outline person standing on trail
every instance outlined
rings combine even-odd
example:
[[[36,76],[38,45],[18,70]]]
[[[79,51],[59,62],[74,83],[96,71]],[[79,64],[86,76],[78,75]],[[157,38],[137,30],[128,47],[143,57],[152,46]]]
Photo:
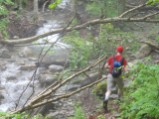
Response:
[[[104,66],[104,68],[109,68],[109,73],[107,77],[107,90],[105,94],[104,102],[103,103],[103,107],[105,111],[108,111],[107,107],[109,98],[115,86],[117,86],[118,90],[118,95],[119,97],[123,96],[123,89],[124,83],[122,77],[121,78],[122,71],[126,71],[126,67],[127,63],[126,59],[122,56],[123,50],[124,50],[122,46],[118,46],[116,49],[116,54],[112,56],[110,56]]]

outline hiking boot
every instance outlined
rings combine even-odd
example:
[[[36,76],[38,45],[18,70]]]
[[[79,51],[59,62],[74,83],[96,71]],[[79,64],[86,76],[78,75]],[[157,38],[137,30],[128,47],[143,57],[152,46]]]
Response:
[[[107,109],[108,101],[109,100],[104,100],[103,103],[103,108],[105,112],[108,112],[108,107]]]

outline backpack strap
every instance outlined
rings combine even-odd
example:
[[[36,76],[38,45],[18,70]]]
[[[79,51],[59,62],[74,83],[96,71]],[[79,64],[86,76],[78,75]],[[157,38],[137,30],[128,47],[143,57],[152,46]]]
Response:
[[[124,65],[124,61],[125,59],[126,58],[122,57],[121,62],[122,65]]]
[[[121,60],[122,61],[120,61],[123,66],[124,62],[125,58],[123,56]],[[114,55],[113,58],[115,62],[116,60],[115,56]]]

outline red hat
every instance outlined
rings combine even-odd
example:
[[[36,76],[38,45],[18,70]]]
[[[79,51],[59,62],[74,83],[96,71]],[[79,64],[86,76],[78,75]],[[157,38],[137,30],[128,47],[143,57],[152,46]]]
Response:
[[[117,52],[122,53],[123,51],[123,47],[122,46],[118,46],[116,49]]]

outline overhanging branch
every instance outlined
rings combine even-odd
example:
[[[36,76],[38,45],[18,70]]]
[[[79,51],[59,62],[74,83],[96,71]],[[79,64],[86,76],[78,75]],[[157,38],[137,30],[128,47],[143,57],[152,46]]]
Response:
[[[131,13],[136,10],[142,7],[146,6],[146,4],[141,4],[143,5],[140,5],[136,7],[126,11],[117,17],[111,18],[100,19],[96,19],[91,21],[89,21],[80,25],[75,26],[71,27],[67,27],[65,30],[65,32],[70,32],[74,30],[78,30],[91,26],[99,24],[103,24],[117,22],[140,22],[155,23],[159,23],[159,20],[153,19],[147,19],[158,14],[158,12],[152,13],[151,14],[140,17],[133,18],[131,17],[132,18],[124,17],[124,16]],[[61,33],[63,32],[63,28],[58,28],[60,29],[56,29],[46,33],[44,33],[40,35],[32,36],[33,37],[24,38],[16,40],[13,39],[0,41],[0,43],[5,44],[23,44],[32,42],[50,35]]]
[[[130,13],[143,7],[147,5],[145,4],[141,4],[143,5],[140,5],[128,10],[121,14],[119,17],[123,17]]]

